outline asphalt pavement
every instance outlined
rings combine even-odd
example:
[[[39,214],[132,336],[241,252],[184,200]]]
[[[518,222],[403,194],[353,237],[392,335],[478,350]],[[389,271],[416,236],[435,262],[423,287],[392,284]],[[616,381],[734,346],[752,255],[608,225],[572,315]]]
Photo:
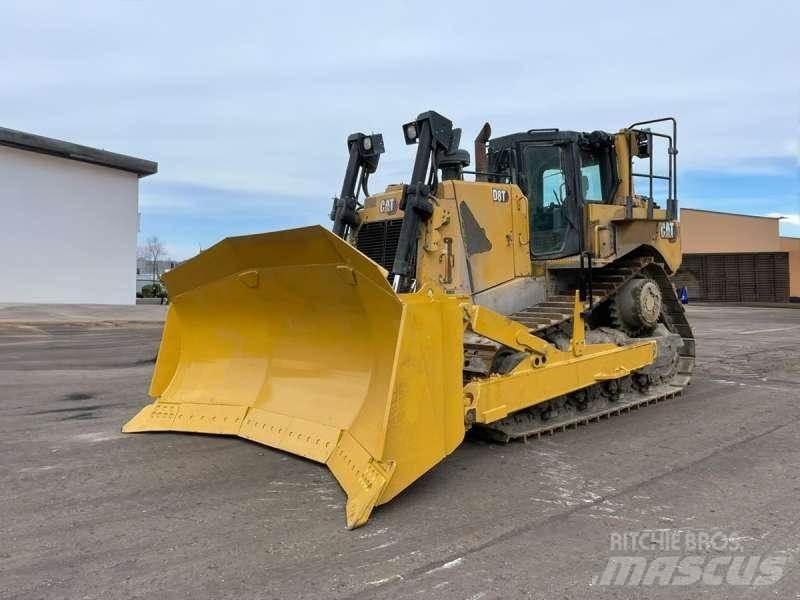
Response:
[[[0,319],[0,598],[460,598],[800,598],[800,311],[793,309],[691,306],[688,312],[698,340],[696,377],[685,396],[541,440],[503,445],[470,441],[390,503],[376,509],[367,525],[351,532],[344,528],[344,494],[324,466],[237,438],[170,433],[122,435],[119,427],[144,404],[164,316],[88,318],[48,318],[45,308],[37,318]],[[639,583],[607,581],[609,565],[625,555],[652,559],[691,556],[719,560],[709,577],[682,585],[656,577]],[[757,577],[730,578],[731,559],[753,559],[758,569],[768,557],[778,569],[754,586]],[[653,532],[676,534],[681,542],[666,548]],[[702,534],[716,537],[715,547],[689,547]],[[645,531],[648,548],[620,546],[620,540],[641,540]]]

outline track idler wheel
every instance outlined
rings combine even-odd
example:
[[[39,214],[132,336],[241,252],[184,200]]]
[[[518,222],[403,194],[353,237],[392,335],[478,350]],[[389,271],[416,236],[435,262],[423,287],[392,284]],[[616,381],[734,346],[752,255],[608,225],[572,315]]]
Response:
[[[631,280],[623,285],[615,295],[611,304],[611,314],[615,327],[632,336],[651,332],[657,324],[662,310],[662,295],[658,284],[652,279],[648,277],[640,277]]]

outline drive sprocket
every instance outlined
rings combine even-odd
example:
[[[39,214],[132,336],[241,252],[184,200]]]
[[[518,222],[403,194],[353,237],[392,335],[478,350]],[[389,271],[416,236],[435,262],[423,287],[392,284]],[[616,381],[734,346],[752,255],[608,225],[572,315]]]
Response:
[[[631,336],[638,336],[649,333],[656,327],[662,312],[663,297],[657,282],[647,276],[639,276],[625,283],[611,299],[610,304],[610,314],[613,326]]]

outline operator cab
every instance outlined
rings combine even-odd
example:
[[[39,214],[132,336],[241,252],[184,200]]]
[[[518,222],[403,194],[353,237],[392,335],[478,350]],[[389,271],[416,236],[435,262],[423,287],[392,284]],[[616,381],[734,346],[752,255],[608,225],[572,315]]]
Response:
[[[537,259],[552,259],[579,254],[582,250],[583,208],[585,203],[612,203],[618,183],[612,135],[601,131],[587,133],[542,129],[490,139],[488,149],[488,181],[517,183],[528,199],[531,239],[531,255]]]

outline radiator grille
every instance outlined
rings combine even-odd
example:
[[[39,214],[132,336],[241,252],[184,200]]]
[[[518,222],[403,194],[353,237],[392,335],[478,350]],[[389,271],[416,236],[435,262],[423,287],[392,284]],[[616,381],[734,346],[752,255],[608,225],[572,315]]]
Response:
[[[391,220],[369,222],[362,224],[358,231],[356,242],[357,249],[389,271],[391,271],[399,240],[402,223],[402,219],[393,219]]]

